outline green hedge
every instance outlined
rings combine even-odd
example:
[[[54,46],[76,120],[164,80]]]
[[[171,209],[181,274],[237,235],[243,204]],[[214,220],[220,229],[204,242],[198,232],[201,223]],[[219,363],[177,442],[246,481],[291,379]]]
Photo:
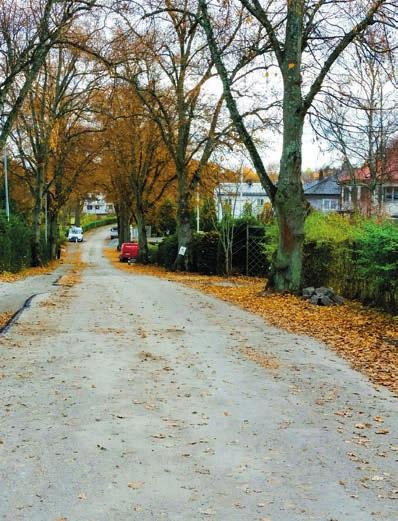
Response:
[[[157,258],[157,263],[163,266],[167,269],[170,270],[174,269],[174,263],[176,259],[178,250],[178,240],[176,235],[171,235],[163,240],[159,245],[158,249]]]
[[[307,218],[303,257],[303,286],[328,286],[347,298],[359,300],[366,304],[382,308],[393,313],[398,312],[398,225],[387,221],[379,223],[356,217],[352,219],[335,214],[323,215],[315,212]],[[276,249],[276,238],[277,228],[274,226],[268,230],[266,251],[269,261]]]
[[[219,239],[219,232],[199,232],[194,234],[191,247],[192,251],[192,270],[202,274],[216,274],[222,272],[221,259],[222,256]]]
[[[30,227],[21,219],[17,216],[11,215],[9,223],[3,211],[0,214],[0,272],[6,271],[15,273],[31,265],[31,254],[32,232]]]
[[[83,224],[82,228],[84,232],[85,232],[91,229],[107,225],[116,223],[118,219],[114,216],[110,216],[100,220],[92,221],[85,224]]]

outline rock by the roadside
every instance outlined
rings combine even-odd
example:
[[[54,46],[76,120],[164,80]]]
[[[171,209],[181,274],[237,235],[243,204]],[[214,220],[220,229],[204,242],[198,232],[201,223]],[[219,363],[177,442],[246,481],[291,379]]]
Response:
[[[335,305],[336,304],[334,300],[328,296],[327,295],[323,295],[319,298],[318,303],[318,305],[329,306]]]
[[[311,304],[323,306],[328,306],[339,305],[343,304],[344,300],[343,298],[335,294],[332,288],[322,287],[316,288],[312,287],[308,287],[303,289],[302,294],[303,298],[308,299]]]
[[[315,287],[308,287],[303,289],[302,296],[309,299],[315,292]]]
[[[337,305],[342,305],[344,302],[344,298],[338,295],[335,295],[334,299]]]
[[[322,287],[318,287],[320,288],[316,288],[316,293],[330,297],[332,297],[334,296],[334,292],[332,288]]]

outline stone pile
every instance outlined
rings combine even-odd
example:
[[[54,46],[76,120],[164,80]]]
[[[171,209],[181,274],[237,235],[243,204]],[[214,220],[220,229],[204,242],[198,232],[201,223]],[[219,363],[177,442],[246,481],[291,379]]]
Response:
[[[333,289],[324,287],[314,288],[316,287],[308,287],[303,289],[302,295],[305,299],[309,300],[311,304],[323,306],[327,306],[340,305],[344,303],[344,299],[340,296],[336,295]]]

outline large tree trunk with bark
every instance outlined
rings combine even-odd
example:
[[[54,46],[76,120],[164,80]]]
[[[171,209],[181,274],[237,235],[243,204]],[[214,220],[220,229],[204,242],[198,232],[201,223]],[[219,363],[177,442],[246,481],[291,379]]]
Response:
[[[131,238],[130,229],[131,214],[131,210],[130,206],[123,201],[118,206],[118,232],[119,238],[118,249],[120,249],[121,245],[126,242],[130,242]]]
[[[59,234],[58,223],[58,212],[51,211],[48,216],[49,222],[49,232],[48,236],[49,246],[49,250],[51,259],[56,259],[58,251]]]
[[[145,221],[143,213],[140,209],[137,209],[135,213],[137,228],[138,232],[139,254],[139,261],[147,265],[149,259],[148,258],[148,247],[146,229],[145,225]]]
[[[297,292],[301,289],[304,231],[304,226],[308,205],[305,199],[301,180],[302,158],[302,138],[305,113],[303,109],[303,102],[301,88],[301,67],[303,8],[303,2],[294,2],[294,6],[289,11],[287,22],[286,49],[282,70],[284,86],[283,107],[283,145],[280,166],[280,173],[274,203],[275,210],[279,228],[279,237],[278,246],[272,269],[272,278],[269,284],[277,291]]]
[[[41,233],[42,211],[43,190],[44,186],[42,175],[38,174],[37,184],[34,195],[34,204],[32,218],[33,237],[32,238],[32,266],[36,267],[38,266],[42,266],[43,262],[41,248]]]
[[[179,173],[178,178],[178,189],[179,193],[177,211],[177,227],[178,249],[177,257],[175,263],[175,269],[182,271],[189,271],[191,255],[190,249],[192,238],[191,218],[190,199],[190,194],[187,188],[187,173],[184,168],[184,171]],[[185,254],[183,255],[179,253],[182,247],[186,248]]]
[[[279,229],[279,238],[277,251],[274,259],[272,280],[270,282],[272,287],[277,291],[285,291],[298,292],[301,286],[302,270],[302,253],[304,237],[304,226],[307,210],[307,204],[305,200],[301,179],[301,148],[303,119],[299,114],[296,118],[288,108],[296,105],[287,101],[284,127],[284,134],[283,151],[280,166],[280,174],[274,206]]]
[[[76,226],[80,227],[81,219],[81,214],[82,208],[81,201],[79,200],[77,200],[75,204],[74,211],[74,218],[75,226]]]

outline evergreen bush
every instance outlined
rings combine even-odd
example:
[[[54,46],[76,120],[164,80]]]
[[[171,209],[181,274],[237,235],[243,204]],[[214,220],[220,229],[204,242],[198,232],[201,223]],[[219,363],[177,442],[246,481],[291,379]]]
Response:
[[[220,269],[219,267],[221,254],[220,249],[219,236],[218,232],[213,231],[211,232],[200,232],[194,234],[192,244],[193,271],[203,274],[215,274],[219,273]]]
[[[24,268],[29,267],[31,263],[31,246],[32,234],[31,229],[22,219],[12,214],[8,222],[4,212],[0,212],[0,271],[17,272]]]
[[[158,264],[163,266],[167,269],[170,270],[174,269],[174,264],[177,256],[178,248],[178,240],[177,235],[173,235],[166,238],[159,244],[158,251],[157,260]]]

